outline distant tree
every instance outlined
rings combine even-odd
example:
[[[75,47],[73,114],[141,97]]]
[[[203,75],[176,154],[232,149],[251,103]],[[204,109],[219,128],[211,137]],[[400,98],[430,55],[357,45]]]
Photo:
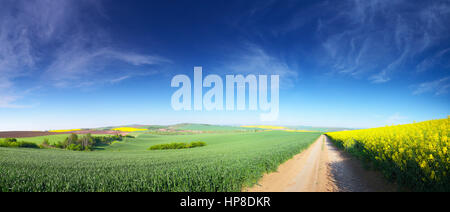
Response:
[[[15,138],[5,138],[5,140],[3,141],[8,142],[17,142],[17,139]]]
[[[86,142],[86,146],[90,146],[94,145],[94,140],[91,134],[92,133],[88,133],[86,136],[86,140],[87,138]]]
[[[91,144],[92,138],[91,134],[88,134],[84,136],[80,139],[81,141],[81,145],[83,149],[88,149]]]
[[[42,144],[42,145],[46,146],[50,146],[49,141],[49,139],[48,138],[44,138],[44,140]]]
[[[68,137],[68,141],[67,139],[68,143],[67,144],[69,145],[78,143],[78,138],[77,134],[73,133]]]

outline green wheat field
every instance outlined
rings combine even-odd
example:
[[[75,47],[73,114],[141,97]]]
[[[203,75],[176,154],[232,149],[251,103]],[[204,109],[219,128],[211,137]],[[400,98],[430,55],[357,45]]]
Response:
[[[188,191],[241,191],[246,187],[254,184],[266,173],[274,171],[279,165],[305,149],[317,139],[321,133],[317,132],[299,132],[251,130],[243,131],[227,128],[222,130],[218,127],[208,127],[209,133],[170,133],[160,134],[150,131],[131,133],[134,137],[128,138],[103,145],[96,146],[92,151],[72,151],[64,149],[48,148],[16,148],[0,147],[0,188],[1,192],[22,191],[154,191],[171,191],[175,192]],[[193,148],[158,150],[149,150],[149,146],[178,142],[189,143],[198,141],[205,142],[205,146]],[[51,144],[69,135],[64,134],[19,139],[39,144],[47,137]],[[182,126],[186,129],[193,129],[195,126]]]

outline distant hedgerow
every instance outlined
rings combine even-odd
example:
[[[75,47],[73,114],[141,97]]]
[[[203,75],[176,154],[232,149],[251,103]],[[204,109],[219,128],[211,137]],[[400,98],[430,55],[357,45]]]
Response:
[[[96,146],[103,144],[110,144],[114,141],[122,141],[124,136],[123,136],[119,134],[115,135],[103,136],[93,136],[89,133],[84,136],[79,136],[73,133],[63,141],[56,142],[53,146],[48,143],[48,140],[44,140],[43,144],[42,145],[43,147],[58,148],[76,151],[90,151]],[[135,138],[132,136],[125,136],[128,138]]]
[[[38,148],[40,147],[36,144],[31,142],[21,141],[17,141],[17,139],[13,138],[7,138],[3,140],[5,141],[0,141],[0,147],[16,147],[33,148]]]
[[[193,148],[198,147],[204,146],[207,144],[204,142],[198,141],[198,142],[184,143],[178,143],[160,144],[154,145],[149,148],[149,150],[158,150],[175,149]]]

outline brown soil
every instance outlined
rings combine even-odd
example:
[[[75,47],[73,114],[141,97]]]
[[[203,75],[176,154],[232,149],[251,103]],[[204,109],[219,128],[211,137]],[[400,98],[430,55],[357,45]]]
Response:
[[[62,134],[60,133],[49,132],[43,131],[2,131],[4,132],[0,132],[0,138],[15,138],[28,137],[32,137],[49,135]]]
[[[129,133],[127,132],[121,132],[109,130],[80,130],[82,131],[62,132],[58,132],[38,131],[6,131],[0,132],[0,138],[16,138],[29,137],[44,136],[48,135],[65,134],[75,133],[78,134],[89,134],[87,133],[96,134],[106,134],[115,135],[117,134],[126,135]]]
[[[267,174],[253,187],[244,189],[244,191],[257,192],[277,192],[286,191],[291,192],[295,191],[312,192],[327,192],[337,191],[341,192],[356,191],[362,192],[371,191],[397,191],[397,186],[386,181],[379,172],[364,169],[361,162],[338,149],[332,144],[328,137],[323,135],[306,150],[279,166],[277,172]]]

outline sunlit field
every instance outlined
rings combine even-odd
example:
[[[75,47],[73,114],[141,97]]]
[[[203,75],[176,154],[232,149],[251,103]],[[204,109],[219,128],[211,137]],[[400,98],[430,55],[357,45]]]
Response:
[[[273,171],[282,163],[305,149],[319,137],[320,133],[292,132],[273,131],[271,132],[210,133],[187,135],[160,135],[141,133],[135,138],[130,138],[107,145],[101,146],[92,151],[75,151],[55,149],[0,148],[0,169],[2,175],[0,179],[0,188],[2,192],[13,191],[240,191],[246,186],[254,184],[265,173]],[[179,143],[184,142],[189,143],[199,141],[204,142],[205,146],[194,148],[159,150],[148,150],[150,146],[175,142]]]
[[[327,134],[337,145],[364,160],[372,163],[377,168],[383,172],[387,177],[397,181],[400,185],[405,185],[416,190],[435,191],[449,191],[450,189],[450,124],[450,118],[444,119],[427,121],[418,123],[369,129],[328,133]]]
[[[117,128],[113,128],[112,130],[125,132],[132,132],[141,131],[145,131],[148,129],[144,129],[129,127],[121,127]]]

